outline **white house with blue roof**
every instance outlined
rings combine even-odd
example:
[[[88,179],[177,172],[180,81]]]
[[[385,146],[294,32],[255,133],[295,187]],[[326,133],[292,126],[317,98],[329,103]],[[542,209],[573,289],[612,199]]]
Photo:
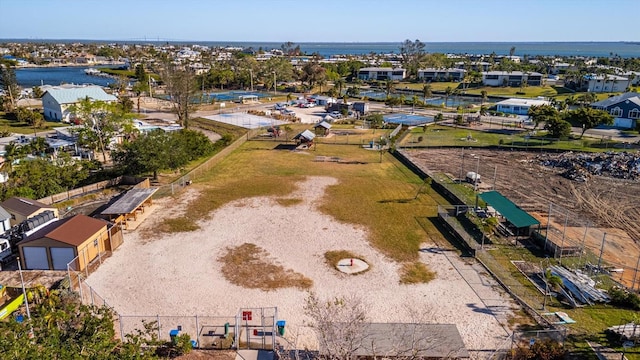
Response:
[[[63,88],[55,87],[47,90],[42,97],[43,110],[45,119],[57,121],[70,122],[71,113],[68,109],[73,105],[88,97],[93,101],[115,102],[118,99],[113,95],[106,93],[100,86],[81,86],[83,87]]]

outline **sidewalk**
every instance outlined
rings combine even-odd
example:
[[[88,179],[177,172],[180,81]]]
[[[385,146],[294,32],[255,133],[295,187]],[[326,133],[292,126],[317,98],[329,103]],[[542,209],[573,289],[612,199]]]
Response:
[[[605,347],[597,343],[593,342],[587,341],[587,343],[594,351],[599,360],[624,360],[628,358],[622,357],[622,353],[618,352],[613,349]]]

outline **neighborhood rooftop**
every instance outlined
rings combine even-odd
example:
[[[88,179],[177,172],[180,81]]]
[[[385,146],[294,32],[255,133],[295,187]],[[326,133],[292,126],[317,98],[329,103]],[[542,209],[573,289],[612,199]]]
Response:
[[[85,86],[87,87],[63,88],[52,88],[46,91],[60,104],[69,104],[76,103],[77,101],[88,97],[93,100],[106,101],[117,101],[116,97],[107,93],[99,86]]]
[[[70,218],[67,218],[50,223],[21,241],[20,244],[24,244],[44,237],[67,244],[75,246],[79,246],[91,236],[99,231],[108,224],[106,221],[89,217],[81,214]]]
[[[52,208],[52,206],[47,205],[38,201],[20,197],[11,197],[0,204],[4,209],[8,209],[14,212],[25,216],[30,215],[40,209],[45,208]]]
[[[636,104],[640,106],[640,94],[633,92],[629,92],[623,94],[611,97],[591,104],[591,106],[596,107],[606,107],[614,105],[623,101],[627,100]]]

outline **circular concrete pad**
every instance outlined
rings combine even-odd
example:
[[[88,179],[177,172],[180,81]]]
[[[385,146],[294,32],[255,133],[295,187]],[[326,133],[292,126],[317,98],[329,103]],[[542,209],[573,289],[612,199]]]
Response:
[[[348,258],[339,260],[337,267],[338,270],[344,273],[351,274],[356,274],[364,271],[368,269],[369,267],[368,263],[360,259],[354,258]]]

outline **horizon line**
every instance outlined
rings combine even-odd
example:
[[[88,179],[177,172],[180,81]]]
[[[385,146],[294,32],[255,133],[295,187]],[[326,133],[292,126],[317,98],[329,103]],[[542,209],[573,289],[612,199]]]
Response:
[[[11,38],[0,37],[1,42],[12,40],[27,41],[70,41],[74,40],[83,41],[112,42],[124,41],[131,42],[200,42],[223,43],[227,42],[244,43],[286,43],[290,41],[267,40],[193,40],[177,39],[155,38],[141,38],[119,39],[99,39],[77,38]],[[573,40],[551,41],[540,40],[518,41],[474,41],[467,40],[463,41],[420,41],[425,44],[434,43],[510,43],[516,44],[535,43],[637,43],[637,41],[627,40],[612,40],[608,41],[594,40]],[[294,44],[385,44],[401,44],[406,40],[414,40],[408,39],[398,41],[301,41],[299,42],[291,41]]]

